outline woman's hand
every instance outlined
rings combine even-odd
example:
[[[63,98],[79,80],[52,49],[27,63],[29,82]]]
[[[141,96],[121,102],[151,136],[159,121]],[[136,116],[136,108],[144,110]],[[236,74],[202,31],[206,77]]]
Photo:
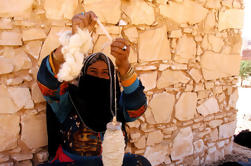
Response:
[[[130,65],[128,59],[130,51],[130,49],[129,42],[122,38],[118,38],[114,40],[111,45],[111,56],[112,54],[115,58],[116,59],[115,62],[118,68],[120,75],[122,75],[126,74],[129,69]]]
[[[87,28],[90,31],[88,32],[92,32],[94,28],[96,23],[97,17],[94,12],[90,11],[88,12],[87,12],[83,14],[79,14],[75,15],[72,19],[72,34],[75,34],[77,31],[78,26],[81,29]]]

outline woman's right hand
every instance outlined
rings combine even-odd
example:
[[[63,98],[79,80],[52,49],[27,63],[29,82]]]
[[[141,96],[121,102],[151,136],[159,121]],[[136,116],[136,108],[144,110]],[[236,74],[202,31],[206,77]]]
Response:
[[[90,11],[88,12],[87,12],[83,14],[78,14],[74,16],[73,15],[72,22],[72,34],[75,34],[77,31],[78,26],[81,29],[87,28],[90,31],[88,32],[92,32],[94,28],[96,23],[97,17],[94,12]]]

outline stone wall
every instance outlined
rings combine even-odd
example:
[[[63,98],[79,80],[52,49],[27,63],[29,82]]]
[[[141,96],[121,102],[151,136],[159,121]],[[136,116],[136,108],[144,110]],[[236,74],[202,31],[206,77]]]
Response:
[[[236,85],[238,77],[241,43],[241,31],[244,7],[242,0],[120,0],[1,0],[0,2],[0,127],[0,166],[23,165],[28,166],[46,160],[47,156],[46,150],[47,140],[46,127],[45,102],[36,83],[36,76],[39,65],[44,57],[59,45],[57,33],[71,28],[71,17],[77,12],[93,10],[105,25],[110,34],[114,37],[123,37],[129,40],[131,44],[130,62],[134,64],[137,72],[144,85],[148,100],[148,110],[139,120],[128,124],[128,130],[130,141],[126,150],[130,152],[146,156],[153,165],[201,165],[212,162],[221,158],[226,154],[231,153],[232,147],[232,138],[235,127],[236,112],[235,105],[238,95]],[[100,51],[107,39],[98,27],[93,35],[94,43],[93,52]],[[110,56],[108,47],[102,51]]]

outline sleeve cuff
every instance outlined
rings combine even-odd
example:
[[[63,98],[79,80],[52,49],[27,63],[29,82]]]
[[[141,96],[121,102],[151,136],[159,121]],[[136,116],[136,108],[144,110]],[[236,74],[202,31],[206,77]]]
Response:
[[[139,85],[139,81],[137,77],[136,79],[130,86],[124,87],[123,85],[124,92],[125,94],[129,94],[133,92],[137,89]]]
[[[56,77],[55,72],[55,68],[53,62],[53,58],[52,60],[53,56],[53,52],[52,52],[47,59],[46,64],[48,71],[55,77]]]

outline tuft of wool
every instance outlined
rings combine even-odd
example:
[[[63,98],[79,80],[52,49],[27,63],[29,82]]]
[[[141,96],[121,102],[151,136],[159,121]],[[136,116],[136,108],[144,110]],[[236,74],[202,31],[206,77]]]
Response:
[[[104,139],[102,143],[102,161],[104,166],[122,166],[124,155],[124,151],[125,145],[123,133],[121,129],[121,123],[117,122],[116,121],[116,125],[114,122],[109,122],[107,125],[107,129],[104,135]]]
[[[85,30],[78,29],[77,33],[73,34],[72,36],[71,31],[67,31],[60,33],[59,41],[63,47],[62,48],[62,52],[65,61],[61,66],[58,74],[57,77],[60,82],[67,81],[71,81],[78,77],[81,71],[83,65],[84,57],[88,55],[89,50],[93,47],[93,44],[91,35],[86,28]]]

